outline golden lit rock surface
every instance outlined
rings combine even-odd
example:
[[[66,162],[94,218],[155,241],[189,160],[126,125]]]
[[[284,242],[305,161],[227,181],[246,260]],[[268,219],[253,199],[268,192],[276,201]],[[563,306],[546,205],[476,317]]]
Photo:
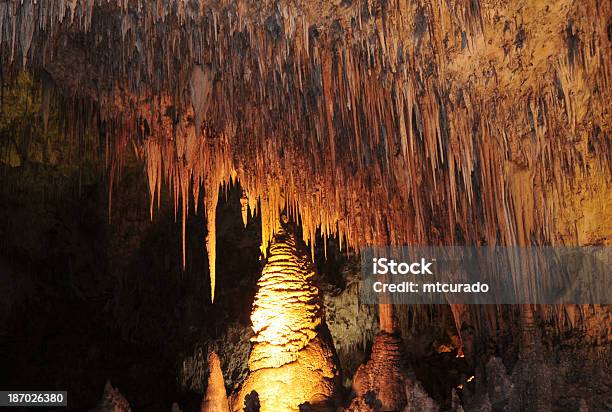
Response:
[[[200,412],[229,412],[229,405],[226,393],[226,390],[219,358],[213,350],[208,357],[208,361],[209,375],[206,393],[202,402]]]
[[[260,278],[251,316],[252,326],[254,334],[253,345],[249,359],[249,375],[236,396],[232,399],[232,411],[241,411],[245,404],[245,398],[255,390],[263,412],[298,411],[300,406],[307,403],[317,410],[336,410],[333,406],[339,389],[339,372],[336,365],[336,356],[330,336],[324,323],[318,288],[313,283],[314,269],[306,251],[301,248],[292,232],[280,228],[270,244],[268,259]]]
[[[609,21],[612,5],[604,1],[538,0],[442,2],[423,1],[259,2],[244,0],[205,1],[81,0],[48,3],[25,0],[0,2],[0,39],[3,65],[45,70],[64,93],[92,103],[65,108],[70,117],[92,125],[104,124],[102,134],[107,143],[110,175],[118,175],[125,151],[133,149],[146,160],[152,205],[164,181],[171,187],[178,211],[188,213],[189,195],[197,196],[203,186],[209,236],[206,241],[213,289],[215,281],[215,211],[218,187],[237,177],[245,191],[250,211],[261,213],[263,251],[273,234],[281,209],[302,220],[304,241],[313,242],[318,228],[324,236],[338,236],[342,244],[354,247],[377,244],[545,244],[608,243],[612,224],[609,213],[611,194]]]

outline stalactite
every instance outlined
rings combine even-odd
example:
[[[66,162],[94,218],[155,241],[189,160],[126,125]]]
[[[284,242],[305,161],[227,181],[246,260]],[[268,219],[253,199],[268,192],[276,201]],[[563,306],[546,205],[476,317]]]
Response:
[[[522,305],[520,312],[521,339],[520,352],[522,357],[527,358],[531,358],[535,356],[538,342],[538,333],[535,321],[534,312],[531,305]]]
[[[213,180],[208,184],[204,202],[207,214],[206,218],[207,222],[206,249],[208,254],[210,278],[211,296],[211,301],[214,302],[216,279],[216,211],[218,200],[218,196],[219,182]]]
[[[393,313],[394,309],[394,305],[390,304],[385,304],[381,303],[379,306],[379,319],[380,331],[392,334],[396,331],[396,324],[394,320],[394,315]]]
[[[248,197],[244,192],[240,199],[241,207],[241,215],[244,227],[246,227],[248,223],[248,219],[249,201]]]
[[[461,334],[462,328],[463,323],[467,320],[469,314],[467,305],[454,304],[450,304],[450,306],[455,326],[457,334],[456,336],[459,340],[457,347],[458,349],[458,356],[463,358],[464,354],[463,345]]]
[[[76,0],[69,2],[0,1],[0,54],[3,70],[24,65],[31,70],[43,69],[66,92],[95,102],[109,142],[110,158],[119,159],[131,146],[146,160],[152,215],[155,197],[159,201],[162,182],[168,184],[184,220],[191,195],[196,199],[204,185],[212,293],[214,286],[216,189],[235,174],[248,195],[249,209],[262,217],[262,252],[275,234],[275,223],[283,209],[303,225],[303,240],[314,248],[316,233],[339,238],[345,247],[357,249],[365,245],[383,244],[573,244],[586,242],[576,233],[569,233],[563,217],[578,184],[609,191],[612,166],[608,104],[610,97],[610,56],[607,18],[612,12],[610,3],[593,0],[570,4],[542,1],[521,8],[512,2],[501,5],[477,2],[376,5],[365,16],[359,2],[337,6],[300,1],[279,5],[248,2],[175,2],[170,6],[142,0]],[[122,163],[114,160],[112,171]]]

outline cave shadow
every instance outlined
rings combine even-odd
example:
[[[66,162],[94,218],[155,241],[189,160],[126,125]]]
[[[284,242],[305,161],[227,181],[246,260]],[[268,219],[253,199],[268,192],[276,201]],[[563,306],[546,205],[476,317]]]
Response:
[[[244,402],[244,412],[259,412],[261,407],[258,393],[254,390],[247,395],[246,396]]]

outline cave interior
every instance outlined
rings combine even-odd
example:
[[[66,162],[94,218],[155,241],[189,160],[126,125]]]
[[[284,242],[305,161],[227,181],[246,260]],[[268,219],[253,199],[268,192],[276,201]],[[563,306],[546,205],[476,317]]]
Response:
[[[612,300],[590,304],[449,304],[415,305],[367,304],[360,299],[361,249],[381,245],[592,247],[609,254],[612,243],[612,161],[611,116],[612,2],[597,0],[218,0],[0,0],[0,390],[67,390],[67,410],[103,412],[150,411],[220,412],[379,411],[612,411]]]

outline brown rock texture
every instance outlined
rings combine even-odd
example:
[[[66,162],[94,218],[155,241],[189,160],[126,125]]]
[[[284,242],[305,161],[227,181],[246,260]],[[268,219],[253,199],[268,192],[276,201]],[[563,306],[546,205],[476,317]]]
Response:
[[[200,411],[203,412],[229,412],[229,407],[224,380],[218,355],[213,351],[211,351],[208,357],[208,362],[209,374],[207,387],[205,396],[203,398]]]
[[[301,405],[307,405],[314,410],[335,410],[334,403],[339,391],[339,373],[336,363],[336,357],[331,339],[324,323],[318,288],[313,283],[314,269],[308,255],[301,247],[291,231],[280,228],[270,244],[268,259],[260,278],[251,316],[252,326],[254,334],[253,345],[249,358],[249,375],[240,390],[232,400],[232,411],[241,411],[248,403],[247,399],[255,392],[262,412],[298,411]]]
[[[105,385],[104,392],[102,398],[96,407],[89,412],[131,412],[131,408],[128,402],[119,391],[119,390],[113,387],[109,380]]]
[[[353,402],[357,404],[364,402],[378,407],[383,411],[401,411],[406,405],[406,394],[405,387],[408,382],[402,363],[402,343],[398,336],[381,331],[376,337],[373,344],[370,359],[358,369],[354,376],[352,388],[358,399]]]
[[[219,185],[239,179],[251,211],[261,212],[263,250],[274,234],[281,209],[302,218],[304,241],[313,242],[318,228],[324,236],[338,236],[344,245],[465,243],[474,244],[609,244],[610,155],[610,74],[609,19],[612,5],[605,1],[540,0],[437,2],[418,0],[318,2],[303,0],[289,2],[219,1],[78,0],[53,3],[25,0],[0,2],[0,45],[3,70],[25,68],[48,73],[57,87],[78,102],[64,105],[68,123],[98,128],[108,150],[110,175],[117,175],[126,151],[133,148],[146,163],[152,206],[164,181],[171,187],[175,203],[184,217],[190,201],[204,187],[212,284],[215,278],[215,210]]]
[[[405,386],[406,400],[406,405],[402,412],[438,412],[440,409],[436,402],[430,397],[418,381],[413,382],[407,381]]]

